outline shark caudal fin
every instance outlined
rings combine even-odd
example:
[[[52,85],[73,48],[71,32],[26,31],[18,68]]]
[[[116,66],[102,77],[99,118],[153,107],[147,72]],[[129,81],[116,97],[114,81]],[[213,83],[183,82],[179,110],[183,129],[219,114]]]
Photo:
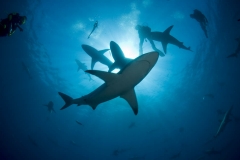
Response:
[[[73,98],[72,98],[69,96],[63,93],[59,92],[58,91],[59,94],[65,102],[65,105],[59,110],[62,110],[68,107],[73,104]]]

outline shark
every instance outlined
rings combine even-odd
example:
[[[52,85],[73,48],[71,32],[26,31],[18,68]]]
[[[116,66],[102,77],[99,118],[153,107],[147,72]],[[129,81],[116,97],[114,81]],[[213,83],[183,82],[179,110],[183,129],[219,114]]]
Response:
[[[225,113],[223,118],[217,131],[217,132],[214,137],[220,136],[218,135],[223,131],[225,127],[228,123],[229,122],[231,121],[229,118],[231,114],[231,112],[233,108],[233,106],[231,106],[228,111],[225,112],[227,113]]]
[[[172,30],[173,26],[173,25],[169,27],[163,32],[151,32],[151,36],[152,40],[159,41],[163,44],[162,45],[165,55],[167,52],[167,46],[168,44],[172,44],[179,47],[180,48],[191,51],[193,51],[189,48],[191,47],[185,47],[187,46],[183,45],[183,42],[181,42],[174,37],[170,35],[170,31]]]
[[[175,159],[180,157],[181,153],[181,150],[180,152],[175,154],[170,157],[170,159]]]
[[[138,104],[134,87],[143,80],[155,65],[159,57],[159,52],[149,52],[138,57],[131,62],[124,68],[120,72],[116,73],[111,73],[103,71],[93,70],[87,70],[86,72],[96,76],[103,80],[105,83],[100,86],[96,89],[90,93],[86,95],[79,98],[74,99],[71,97],[61,92],[57,92],[62,98],[65,102],[64,106],[60,109],[62,110],[72,105],[73,104],[77,104],[78,106],[83,105],[87,105],[91,106],[94,111],[98,105],[102,103],[110,100],[120,96],[122,98],[126,100],[132,109],[135,115],[139,114],[138,113]]]
[[[22,66],[24,71],[28,74],[30,80],[31,78],[32,80],[32,75],[30,73],[29,69],[25,63],[23,62],[22,61]]]
[[[54,103],[51,101],[48,102],[50,103],[43,105],[48,107],[48,110],[50,113],[55,112],[56,113],[53,107]]]
[[[34,139],[29,135],[28,134],[28,138],[32,145],[35,145],[33,146],[38,147],[38,145]]]
[[[77,121],[76,122],[77,124],[82,125],[83,125],[81,122]]]
[[[82,48],[92,59],[91,66],[91,70],[93,70],[94,66],[97,63],[95,62],[99,62],[107,66],[108,66],[108,69],[112,64],[112,63],[108,58],[103,55],[103,54],[109,50],[109,49],[98,50],[88,45],[83,44],[82,47]]]
[[[213,148],[209,149],[211,150],[206,150],[205,153],[209,155],[212,155],[221,154],[221,151],[217,151]]]
[[[233,57],[237,58],[240,51],[240,38],[236,38],[237,43],[238,41],[238,46],[234,53],[231,54],[226,57],[228,58],[233,58],[231,57],[235,58]]]
[[[77,71],[81,70],[80,69],[84,71],[87,70],[87,66],[83,63],[81,62],[77,59],[75,59],[76,63],[77,63],[78,67]],[[89,73],[88,75],[90,80],[92,80],[91,76],[90,75]]]
[[[116,61],[110,66],[109,71],[110,72],[116,68],[119,68],[120,70],[125,67],[128,63],[132,61],[133,60],[125,57],[123,52],[120,47],[116,42],[112,41],[110,43],[110,49],[112,53],[113,59]]]

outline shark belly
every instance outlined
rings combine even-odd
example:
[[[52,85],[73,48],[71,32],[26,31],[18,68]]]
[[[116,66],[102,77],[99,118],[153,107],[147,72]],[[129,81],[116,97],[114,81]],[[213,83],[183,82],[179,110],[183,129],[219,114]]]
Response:
[[[117,97],[123,95],[135,87],[138,83],[142,81],[142,80],[148,73],[150,69],[150,65],[148,61],[137,61],[125,70],[123,74],[120,74],[118,79],[111,83],[105,83],[95,90],[89,94],[85,96],[84,96],[86,104],[90,105],[94,110],[96,108],[98,104],[102,103]]]

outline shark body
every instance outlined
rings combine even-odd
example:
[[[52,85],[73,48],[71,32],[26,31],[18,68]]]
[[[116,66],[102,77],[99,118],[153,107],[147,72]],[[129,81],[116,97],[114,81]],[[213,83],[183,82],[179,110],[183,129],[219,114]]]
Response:
[[[131,107],[136,116],[138,112],[138,104],[134,88],[137,84],[143,80],[157,62],[159,56],[159,52],[151,52],[144,54],[135,59],[124,68],[117,74],[113,73],[103,72],[105,71],[89,70],[85,72],[95,75],[100,78],[106,82],[92,92],[87,95],[81,97],[76,99],[74,99],[67,95],[63,93],[59,92],[59,94],[63,99],[65,101],[65,105],[61,109],[61,110],[66,108],[73,104],[82,105],[88,105],[92,107],[92,109],[96,109],[99,104],[110,100],[115,98],[119,96],[127,101]]]
[[[48,109],[48,110],[50,113],[55,112],[56,113],[53,107],[54,105],[55,104],[51,101],[48,102],[50,103],[43,105],[49,108]]]
[[[226,113],[225,113],[223,118],[217,131],[217,132],[214,137],[220,136],[218,135],[223,131],[225,127],[228,123],[228,122],[232,121],[230,119],[231,112],[233,108],[233,107],[232,105]]]
[[[151,36],[152,40],[159,41],[163,44],[162,45],[165,55],[167,52],[167,46],[168,44],[172,44],[179,47],[180,48],[191,51],[190,47],[185,47],[187,46],[183,45],[183,42],[181,42],[174,37],[170,35],[170,32],[173,27],[173,25],[169,27],[163,32],[151,32]]]
[[[82,47],[85,52],[92,58],[91,67],[91,69],[93,69],[96,62],[99,62],[109,67],[113,64],[112,63],[108,58],[103,55],[105,52],[109,50],[110,49],[99,50],[99,51],[96,49],[88,45],[84,45],[83,43]]]

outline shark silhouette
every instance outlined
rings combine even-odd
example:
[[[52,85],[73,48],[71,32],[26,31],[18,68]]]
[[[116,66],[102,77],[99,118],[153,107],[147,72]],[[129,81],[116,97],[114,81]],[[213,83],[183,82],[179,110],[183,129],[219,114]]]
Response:
[[[100,78],[106,82],[89,94],[76,99],[74,99],[67,95],[63,93],[59,92],[59,94],[63,99],[65,101],[65,105],[61,109],[61,110],[66,108],[73,104],[82,105],[88,105],[92,107],[92,109],[96,109],[97,106],[102,103],[110,100],[115,98],[119,96],[127,101],[131,107],[135,115],[139,114],[138,113],[138,104],[136,96],[134,89],[135,86],[142,81],[154,66],[158,60],[159,54],[158,52],[150,52],[140,56],[135,59],[117,74],[113,73],[103,72],[105,71],[89,70],[85,72],[95,75]]]
[[[126,58],[125,57],[123,52],[117,43],[113,41],[110,42],[110,48],[112,53],[113,59],[116,61],[110,66],[109,71],[110,72],[116,68],[119,68],[120,70],[125,67],[128,63],[132,61],[132,59]]]
[[[191,51],[190,47],[187,47],[183,45],[183,42],[181,42],[174,37],[170,35],[170,32],[173,27],[173,25],[169,27],[163,32],[151,32],[151,36],[152,40],[159,41],[163,44],[162,45],[165,55],[167,52],[167,46],[168,44],[172,44],[179,47],[180,48]]]
[[[87,66],[83,63],[76,59],[75,60],[78,66],[78,70],[77,71],[81,70],[80,69],[84,71],[85,71],[87,70]],[[88,75],[90,80],[92,80],[91,76],[89,75],[91,74],[86,74]]]
[[[233,107],[232,105],[226,113],[225,113],[223,118],[217,131],[217,132],[214,137],[220,136],[218,135],[223,131],[225,127],[228,123],[229,122],[231,121],[229,117],[230,117],[232,109],[233,109]]]
[[[54,103],[51,101],[48,102],[50,103],[43,105],[48,107],[48,110],[50,113],[55,112],[56,113],[53,107]]]
[[[221,154],[221,151],[217,151],[213,148],[209,149],[211,150],[206,150],[205,153],[209,155],[212,155]]]
[[[88,45],[84,45],[83,43],[82,47],[85,52],[92,58],[91,67],[91,69],[93,69],[96,62],[99,62],[108,66],[109,68],[112,64],[112,63],[108,58],[103,55],[105,52],[109,50],[110,49],[106,49],[98,51],[98,50]]]
[[[236,38],[237,43],[238,41],[238,46],[234,53],[231,54],[226,57],[228,58],[232,58],[233,57],[237,58],[240,51],[240,38]]]
[[[29,69],[25,63],[23,62],[22,61],[22,66],[24,71],[28,74],[30,80],[31,78],[32,80],[32,75],[30,73]]]
[[[77,124],[82,125],[83,125],[81,122],[77,121],[76,122]]]

